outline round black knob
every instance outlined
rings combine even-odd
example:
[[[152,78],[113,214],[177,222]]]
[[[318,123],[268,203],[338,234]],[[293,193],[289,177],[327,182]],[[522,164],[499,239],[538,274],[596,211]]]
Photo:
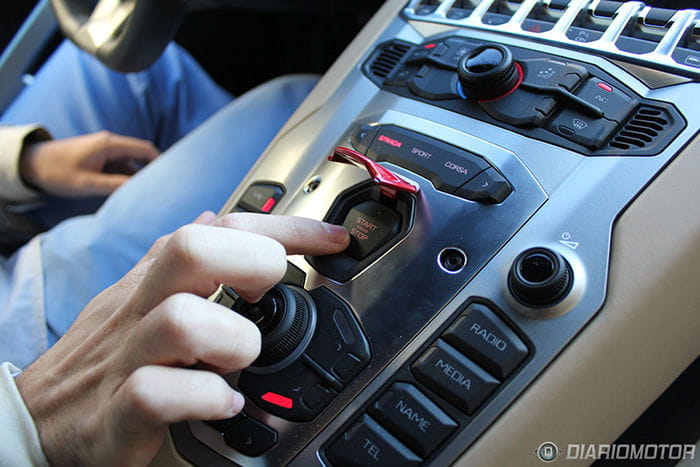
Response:
[[[573,281],[573,272],[568,262],[559,254],[546,248],[533,248],[525,251],[517,257],[511,268],[508,279],[510,289],[515,298],[526,306],[537,308],[552,306],[564,299],[571,289]]]
[[[286,366],[285,363],[293,360],[302,353],[314,330],[316,308],[313,300],[305,290],[297,287],[278,284],[265,294],[257,303],[250,303],[239,298],[233,309],[255,323],[261,331],[262,339],[260,355],[253,364],[254,367]]]
[[[477,47],[462,57],[458,64],[458,77],[466,98],[470,100],[492,100],[503,96],[509,92],[518,84],[519,76],[511,51],[506,47],[495,44]]]

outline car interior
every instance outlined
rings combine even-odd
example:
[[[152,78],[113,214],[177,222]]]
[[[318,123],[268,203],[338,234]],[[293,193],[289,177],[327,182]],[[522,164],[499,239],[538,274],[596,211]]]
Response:
[[[44,0],[1,5],[0,112],[11,102],[65,36],[118,72],[146,69],[172,39],[186,47],[220,85],[237,95],[275,76],[300,72],[324,75],[219,211],[308,216],[346,227],[352,238],[347,251],[329,256],[290,256],[284,280],[253,305],[223,283],[210,299],[256,322],[263,336],[261,356],[250,367],[225,379],[247,397],[244,412],[228,420],[175,423],[155,463],[161,465],[435,465],[697,465],[700,435],[700,183],[700,106],[700,1],[514,0],[359,0],[347,3],[312,0],[98,0]]]

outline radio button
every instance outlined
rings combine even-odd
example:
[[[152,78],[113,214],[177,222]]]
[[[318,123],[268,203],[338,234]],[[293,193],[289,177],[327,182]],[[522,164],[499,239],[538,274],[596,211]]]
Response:
[[[525,345],[506,324],[487,307],[481,304],[473,303],[466,310],[447,330],[442,337],[447,342],[468,356],[491,373],[501,379],[505,379],[527,356],[528,350]]]

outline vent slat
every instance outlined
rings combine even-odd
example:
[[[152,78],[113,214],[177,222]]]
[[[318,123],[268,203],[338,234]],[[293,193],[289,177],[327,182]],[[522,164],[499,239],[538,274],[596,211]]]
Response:
[[[392,43],[385,46],[372,62],[369,66],[369,71],[376,77],[383,79],[389,76],[401,61],[405,55],[411,48],[409,45],[397,43]]]
[[[640,149],[650,146],[668,130],[670,120],[665,114],[663,110],[647,106],[642,106],[628,122],[623,126],[609,143],[610,147],[624,151],[632,149]]]

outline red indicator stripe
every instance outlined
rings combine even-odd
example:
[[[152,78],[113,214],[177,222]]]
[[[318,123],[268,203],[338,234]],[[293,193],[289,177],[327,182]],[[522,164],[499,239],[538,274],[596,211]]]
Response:
[[[271,392],[267,392],[261,396],[261,399],[272,404],[288,409],[291,409],[293,406],[293,401],[291,398],[275,393]]]
[[[431,49],[435,47],[436,47],[437,44],[435,43],[429,43],[431,44],[427,44],[423,47],[426,49]]]
[[[265,213],[269,213],[274,207],[276,203],[275,198],[271,197],[266,200],[266,201],[261,208],[261,212]]]
[[[613,88],[609,85],[603,82],[596,83],[598,87],[608,92],[612,92],[613,90]]]

